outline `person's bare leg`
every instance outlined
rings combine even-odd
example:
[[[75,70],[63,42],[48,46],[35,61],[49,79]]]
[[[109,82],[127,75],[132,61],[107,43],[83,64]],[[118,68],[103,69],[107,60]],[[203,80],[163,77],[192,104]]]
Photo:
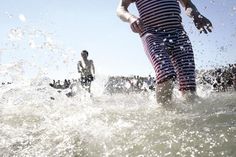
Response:
[[[88,86],[88,92],[91,93],[91,81]]]
[[[156,99],[157,103],[161,103],[163,105],[169,105],[171,101],[172,97],[173,87],[173,80],[171,79],[168,80],[162,83],[157,84],[156,87]]]
[[[193,102],[196,101],[197,98],[199,98],[196,93],[196,90],[184,90],[182,91],[181,92],[183,97],[185,101],[189,102]]]

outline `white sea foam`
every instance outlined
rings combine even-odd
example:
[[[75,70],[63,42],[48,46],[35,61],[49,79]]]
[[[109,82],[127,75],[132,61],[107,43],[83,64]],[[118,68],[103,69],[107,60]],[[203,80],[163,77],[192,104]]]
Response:
[[[235,156],[236,110],[236,93],[202,94],[204,98],[202,101],[195,104],[182,104],[181,101],[176,101],[176,110],[169,111],[157,105],[152,92],[147,95],[135,94],[126,95],[124,94],[107,95],[103,93],[105,80],[107,79],[103,76],[98,76],[93,84],[92,90],[94,94],[92,98],[87,94],[83,92],[79,92],[77,96],[72,98],[66,97],[64,92],[59,93],[48,85],[49,81],[48,78],[42,75],[26,83],[22,83],[0,86],[0,156],[138,156],[142,155],[147,156],[220,156],[223,154],[226,156]],[[19,71],[19,65],[6,65],[1,71]],[[200,93],[209,92],[202,87]],[[178,95],[178,91],[174,92]]]

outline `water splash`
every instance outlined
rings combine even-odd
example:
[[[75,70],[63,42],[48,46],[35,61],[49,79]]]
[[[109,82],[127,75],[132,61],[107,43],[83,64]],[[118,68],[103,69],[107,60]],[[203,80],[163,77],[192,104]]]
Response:
[[[67,98],[63,92],[59,93],[54,89],[48,86],[49,79],[40,74],[39,77],[32,80],[27,84],[9,85],[1,86],[0,95],[0,155],[3,156],[100,156],[223,156],[235,156],[235,152],[236,114],[235,93],[227,94],[208,94],[202,101],[195,104],[183,104],[177,101],[176,106],[176,110],[168,111],[157,105],[151,92],[145,95],[141,94],[119,94],[111,96],[103,94],[103,83],[107,80],[102,76],[98,77],[96,82],[94,82],[93,87],[94,96],[91,98],[81,91],[75,98]],[[16,65],[8,66],[7,71],[12,71]]]

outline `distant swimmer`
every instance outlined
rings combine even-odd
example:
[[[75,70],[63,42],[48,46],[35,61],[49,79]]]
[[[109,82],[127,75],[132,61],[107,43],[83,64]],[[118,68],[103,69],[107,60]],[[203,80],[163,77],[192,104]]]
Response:
[[[88,57],[89,54],[87,50],[83,50],[81,53],[82,60],[78,62],[77,67],[78,71],[81,75],[81,84],[84,88],[88,90],[89,94],[91,91],[91,83],[94,79],[95,73],[95,68],[93,60],[89,60]]]
[[[179,1],[184,8],[188,16],[192,18],[196,28],[202,32],[207,33],[212,31],[212,24],[207,18],[200,14],[194,4],[189,0],[121,0],[117,9],[117,15],[124,21],[129,23],[133,32],[139,34],[142,40],[145,51],[154,68],[156,75],[156,98],[158,103],[167,104],[172,100],[173,82],[177,77],[179,88],[184,98],[191,100],[196,97],[196,88],[195,67],[194,56],[191,43],[188,36],[183,27]],[[135,3],[139,14],[139,18],[129,13],[128,8],[131,3]]]

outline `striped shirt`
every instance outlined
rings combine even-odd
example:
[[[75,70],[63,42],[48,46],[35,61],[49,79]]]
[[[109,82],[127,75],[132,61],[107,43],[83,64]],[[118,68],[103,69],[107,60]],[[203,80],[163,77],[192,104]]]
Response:
[[[179,4],[177,1],[178,0],[137,0],[135,1],[139,14],[140,18],[143,22],[144,26],[144,28],[158,28],[161,30],[172,30],[178,28],[182,28],[182,19],[180,15],[181,12]]]

